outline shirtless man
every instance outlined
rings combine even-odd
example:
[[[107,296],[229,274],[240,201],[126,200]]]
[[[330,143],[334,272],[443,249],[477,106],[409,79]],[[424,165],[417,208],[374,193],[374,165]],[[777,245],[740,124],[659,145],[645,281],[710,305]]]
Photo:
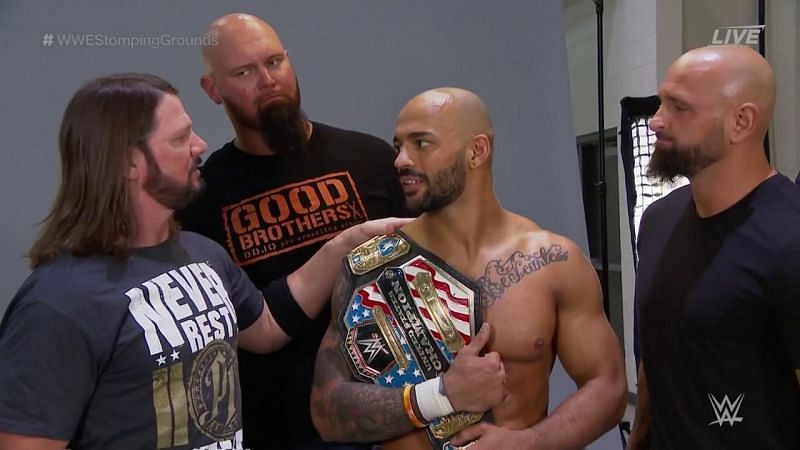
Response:
[[[462,359],[477,363],[486,362],[474,360],[485,335],[475,339],[467,352],[461,351],[448,372],[440,378],[453,409],[482,412],[478,396],[485,392],[484,409],[491,408],[494,424],[484,422],[461,431],[451,443],[459,446],[474,441],[469,450],[581,448],[615,425],[624,413],[626,388],[621,352],[617,339],[603,313],[599,283],[594,270],[575,243],[564,237],[544,230],[531,221],[503,209],[494,194],[492,177],[493,127],[486,106],[477,95],[461,89],[443,88],[424,92],[408,102],[400,112],[396,126],[394,144],[398,152],[396,163],[409,207],[424,214],[402,229],[406,236],[476,282],[482,291],[483,320],[491,325],[492,334],[483,350],[501,354],[508,394],[501,399],[491,398],[495,391],[456,374]],[[328,440],[381,440],[385,450],[430,449],[425,433],[416,428],[403,405],[403,390],[355,382],[339,348],[342,337],[337,317],[333,319],[319,350],[312,394],[312,413],[316,428]],[[549,375],[557,355],[579,389],[548,416]],[[346,280],[340,280],[332,306],[338,309],[352,294],[341,289]]]

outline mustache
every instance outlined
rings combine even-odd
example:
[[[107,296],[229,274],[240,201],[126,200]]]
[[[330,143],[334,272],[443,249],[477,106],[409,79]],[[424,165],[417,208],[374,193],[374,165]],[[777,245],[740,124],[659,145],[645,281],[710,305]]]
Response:
[[[657,132],[659,133],[655,133],[656,139],[659,140],[668,141],[672,140],[672,136],[668,134],[661,132]]]
[[[397,172],[399,177],[408,176],[412,176],[417,177],[425,181],[427,181],[427,177],[424,173],[418,172],[408,168],[403,168],[405,169],[401,169]]]

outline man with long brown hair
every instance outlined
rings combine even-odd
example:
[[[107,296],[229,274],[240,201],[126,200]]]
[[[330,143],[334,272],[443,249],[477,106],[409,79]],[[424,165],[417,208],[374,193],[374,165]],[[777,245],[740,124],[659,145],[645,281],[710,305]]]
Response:
[[[30,254],[33,272],[12,300],[0,328],[0,449],[191,449],[222,448],[241,449],[241,408],[236,345],[257,352],[268,352],[284,345],[320,313],[332,287],[338,261],[354,246],[376,234],[394,230],[403,220],[368,222],[341,232],[297,271],[259,292],[220,246],[201,236],[178,231],[172,220],[174,210],[185,206],[203,187],[197,163],[208,146],[194,131],[175,89],[161,78],[145,73],[100,77],[80,88],[66,107],[60,133],[62,180],[57,199]]]

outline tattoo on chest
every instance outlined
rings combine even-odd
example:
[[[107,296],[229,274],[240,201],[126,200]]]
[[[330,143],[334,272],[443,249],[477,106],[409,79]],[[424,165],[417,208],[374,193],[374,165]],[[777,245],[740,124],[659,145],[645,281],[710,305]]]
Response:
[[[487,264],[484,276],[478,278],[477,283],[481,290],[483,308],[491,307],[511,286],[518,283],[527,276],[552,263],[566,261],[568,257],[568,252],[564,251],[559,244],[553,244],[549,248],[541,247],[537,253],[527,254],[517,250],[504,262],[500,259],[491,261]]]

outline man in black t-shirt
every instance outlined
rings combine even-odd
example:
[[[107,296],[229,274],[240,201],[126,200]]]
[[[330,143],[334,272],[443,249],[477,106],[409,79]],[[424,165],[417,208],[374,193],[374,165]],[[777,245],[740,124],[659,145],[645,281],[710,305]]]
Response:
[[[300,108],[301,98],[297,78],[287,52],[273,28],[259,18],[243,14],[229,14],[213,22],[207,30],[213,44],[203,49],[207,72],[201,79],[202,88],[215,103],[223,105],[235,131],[235,139],[212,154],[201,169],[207,186],[205,193],[178,217],[184,229],[198,232],[220,243],[258,286],[264,286],[300,266],[325,242],[351,225],[375,218],[406,215],[403,194],[393,165],[394,149],[376,137],[310,121]],[[352,447],[323,443],[311,422],[309,403],[311,381],[316,353],[331,312],[327,307],[305,334],[277,353],[262,356],[240,350],[240,374],[242,386],[245,446],[256,450],[276,450],[342,448]]]
[[[771,68],[765,59],[748,47],[708,47],[689,51],[672,65],[658,91],[662,104],[650,124],[657,138],[647,175],[666,181],[685,175],[691,183],[652,204],[642,217],[638,246],[639,256],[636,291],[641,357],[636,415],[628,449],[800,449],[800,217],[800,187],[770,168],[762,144],[774,110],[776,87]]]

